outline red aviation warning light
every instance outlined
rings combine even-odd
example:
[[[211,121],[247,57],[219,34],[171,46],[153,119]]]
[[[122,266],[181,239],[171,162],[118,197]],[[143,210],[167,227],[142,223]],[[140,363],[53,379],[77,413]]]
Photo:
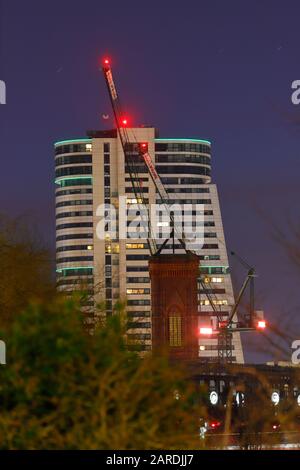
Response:
[[[103,61],[103,66],[106,68],[110,66],[110,60],[108,58],[104,58]]]
[[[122,127],[126,127],[128,124],[128,119],[126,118],[122,118],[121,121]]]
[[[210,427],[213,429],[215,429],[221,426],[221,422],[219,421],[213,421],[210,423]]]
[[[141,143],[139,144],[141,152],[144,153],[148,152],[148,143],[142,142],[144,143]]]
[[[257,329],[260,330],[264,330],[266,327],[266,321],[264,320],[259,320],[257,323]]]
[[[200,335],[205,336],[211,336],[213,333],[213,328],[211,322],[211,320],[207,315],[200,318],[199,331]]]
[[[264,318],[264,313],[262,310],[258,310],[254,312],[253,325],[253,327],[257,330],[262,331],[266,329],[267,324],[265,319]]]

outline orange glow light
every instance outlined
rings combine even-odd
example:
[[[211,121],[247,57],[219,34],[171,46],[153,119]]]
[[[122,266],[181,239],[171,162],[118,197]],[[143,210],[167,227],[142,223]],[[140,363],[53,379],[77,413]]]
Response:
[[[203,335],[212,335],[213,331],[212,327],[200,327],[200,334]]]

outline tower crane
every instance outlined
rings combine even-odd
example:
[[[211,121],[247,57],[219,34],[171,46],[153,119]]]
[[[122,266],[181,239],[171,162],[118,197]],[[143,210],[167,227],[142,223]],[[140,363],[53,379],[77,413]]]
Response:
[[[134,193],[137,199],[144,201],[143,193],[138,182],[138,174],[135,162],[131,154],[132,142],[131,144],[127,130],[128,120],[123,116],[119,98],[114,81],[109,59],[104,59],[102,68],[109,95],[110,101],[112,106],[113,112],[126,162],[129,168]],[[185,237],[175,222],[174,216],[169,209],[169,196],[157,172],[152,159],[148,151],[148,144],[144,142],[137,144],[137,149],[140,156],[146,165],[151,178],[154,184],[162,204],[169,216],[171,228],[171,237],[176,237],[184,249],[187,251]],[[167,238],[160,248],[157,248],[155,238],[148,237],[148,241],[151,254],[159,254],[169,240]],[[151,234],[151,226],[149,230]],[[150,221],[150,217],[147,219]]]
[[[259,318],[255,316],[254,307],[254,284],[255,270],[234,253],[233,253],[248,270],[246,278],[240,290],[236,300],[226,321],[223,320],[222,312],[217,309],[214,303],[211,295],[208,291],[202,278],[199,281],[201,286],[207,297],[217,319],[217,328],[213,329],[210,324],[200,327],[199,334],[205,337],[215,336],[218,340],[218,359],[220,363],[226,363],[231,362],[232,354],[232,334],[236,332],[264,330],[266,323],[263,317]],[[144,209],[146,207],[144,195],[140,183],[137,165],[132,153],[133,144],[130,140],[128,132],[128,120],[123,114],[118,93],[115,85],[109,58],[104,58],[102,68],[121,144],[129,172],[134,194],[137,201],[142,201]],[[184,250],[188,253],[194,253],[187,248],[187,238],[175,221],[174,217],[169,208],[169,204],[170,198],[156,170],[154,162],[148,150],[148,144],[145,142],[135,144],[135,148],[147,168],[161,202],[169,216],[171,228],[171,236],[173,239],[173,252],[174,250],[174,239],[177,238]],[[244,321],[234,321],[242,299],[248,286],[250,286],[250,313]],[[150,217],[148,217],[148,244],[151,255],[159,255],[170,239],[166,239],[158,248],[155,237],[151,235],[152,230],[150,222]]]
[[[218,319],[218,324],[215,330],[210,326],[206,326],[200,327],[200,334],[205,337],[216,336],[218,340],[218,358],[220,363],[228,363],[232,362],[232,333],[237,332],[263,331],[266,327],[266,323],[262,311],[255,311],[254,298],[254,280],[256,276],[254,268],[249,265],[239,256],[235,252],[231,252],[231,255],[236,257],[239,261],[247,270],[247,274],[229,314],[228,318],[224,321]],[[243,319],[235,321],[235,317],[242,300],[248,287],[250,296],[249,307],[247,316]],[[210,305],[214,308],[213,302],[210,298]]]

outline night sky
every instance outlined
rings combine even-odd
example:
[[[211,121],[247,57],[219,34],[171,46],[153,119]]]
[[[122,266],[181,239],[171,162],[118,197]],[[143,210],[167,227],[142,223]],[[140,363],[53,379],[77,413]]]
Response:
[[[113,67],[122,96],[122,102],[126,103],[134,124],[152,124],[159,128],[161,137],[195,137],[212,140],[213,180],[218,184],[226,237],[229,247],[237,252],[258,270],[257,291],[258,305],[272,322],[287,314],[294,326],[295,340],[300,338],[299,303],[299,277],[282,250],[273,240],[269,217],[283,230],[287,230],[288,218],[299,223],[300,124],[300,107],[291,103],[291,83],[300,77],[300,1],[243,0],[169,1],[109,1],[92,0],[78,1],[2,0],[0,8],[0,79],[7,83],[7,104],[0,106],[1,181],[0,190],[1,212],[17,215],[26,213],[36,217],[44,237],[53,250],[55,241],[53,141],[84,136],[87,129],[99,129],[105,125],[101,116],[110,112],[104,81],[99,69],[100,58],[107,54],[113,58]],[[253,344],[248,350],[247,360],[262,361],[267,357],[255,351]],[[233,270],[244,276],[236,261],[231,260]]]

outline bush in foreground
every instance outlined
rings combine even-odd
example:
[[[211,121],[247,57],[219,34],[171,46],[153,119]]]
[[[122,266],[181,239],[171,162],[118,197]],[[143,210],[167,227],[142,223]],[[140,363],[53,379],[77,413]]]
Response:
[[[7,365],[0,368],[0,448],[5,449],[188,449],[199,447],[198,418],[202,414],[194,388],[179,370],[170,367],[166,359],[148,356],[143,359],[126,349],[123,323],[120,315],[113,316],[91,337],[84,332],[78,306],[72,301],[58,300],[49,305],[41,304],[32,305],[16,317],[8,332],[2,331],[1,336],[7,343]]]

